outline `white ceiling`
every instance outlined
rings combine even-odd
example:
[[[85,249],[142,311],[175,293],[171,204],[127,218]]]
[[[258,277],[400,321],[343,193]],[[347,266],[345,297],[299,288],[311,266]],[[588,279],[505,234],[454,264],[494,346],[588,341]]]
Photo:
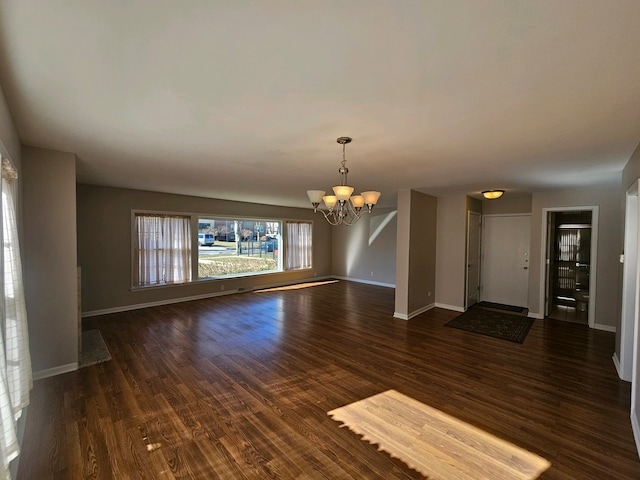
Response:
[[[79,182],[293,206],[307,206],[306,189],[328,189],[337,182],[342,147],[334,141],[341,135],[355,138],[346,150],[351,183],[357,190],[378,189],[389,205],[398,189],[415,188],[438,195],[447,190],[471,194],[494,187],[517,193],[620,181],[620,172],[640,140],[640,0],[432,0],[248,1],[164,0],[0,0],[0,76],[22,143],[77,153]]]

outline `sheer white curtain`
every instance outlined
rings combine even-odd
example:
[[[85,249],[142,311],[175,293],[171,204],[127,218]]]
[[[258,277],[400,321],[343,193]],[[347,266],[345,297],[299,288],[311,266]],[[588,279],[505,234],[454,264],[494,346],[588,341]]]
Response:
[[[143,286],[182,283],[191,281],[191,249],[190,216],[142,215],[136,215],[135,220],[135,259],[134,286]]]
[[[312,267],[312,223],[308,222],[300,222],[286,221],[287,233],[286,255],[287,263],[287,270],[303,269]]]
[[[23,409],[29,402],[29,392],[32,387],[32,376],[26,311],[22,278],[22,268],[17,231],[16,208],[16,187],[17,173],[8,159],[2,159],[2,239],[3,243],[2,258],[3,274],[2,278],[4,294],[2,298],[2,325],[0,343],[0,447],[0,479],[10,479],[9,463],[20,454],[16,431],[16,423]]]

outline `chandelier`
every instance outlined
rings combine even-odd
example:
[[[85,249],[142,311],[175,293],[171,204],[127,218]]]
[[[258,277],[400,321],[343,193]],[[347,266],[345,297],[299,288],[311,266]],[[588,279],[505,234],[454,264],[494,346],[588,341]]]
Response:
[[[366,205],[369,214],[380,197],[381,193],[377,191],[365,191],[358,195],[352,195],[354,188],[347,184],[347,178],[348,170],[345,155],[346,145],[353,140],[349,137],[339,137],[336,142],[343,146],[343,155],[341,166],[338,170],[341,176],[340,184],[333,187],[334,195],[325,195],[325,191],[321,190],[308,190],[307,192],[309,199],[312,204],[314,212],[321,212],[326,220],[332,225],[351,225],[358,221],[363,213],[362,208]],[[328,210],[319,209],[320,201],[323,201]]]

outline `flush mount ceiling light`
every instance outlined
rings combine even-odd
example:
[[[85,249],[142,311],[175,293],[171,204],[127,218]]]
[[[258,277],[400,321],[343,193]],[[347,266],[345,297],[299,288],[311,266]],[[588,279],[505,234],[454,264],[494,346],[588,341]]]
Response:
[[[497,199],[501,197],[504,193],[504,190],[487,190],[482,192],[482,195],[487,199]]]
[[[307,192],[309,199],[312,204],[314,212],[321,212],[330,225],[351,225],[358,221],[363,213],[362,206],[367,206],[366,212],[371,213],[373,207],[377,202],[381,194],[379,191],[365,191],[358,195],[352,195],[354,188],[347,184],[347,178],[348,170],[345,157],[346,145],[353,140],[349,137],[338,137],[337,142],[343,146],[343,157],[339,171],[341,177],[340,184],[333,187],[334,195],[325,195],[325,191],[319,190],[308,190]],[[318,208],[322,200],[328,210],[323,210]]]

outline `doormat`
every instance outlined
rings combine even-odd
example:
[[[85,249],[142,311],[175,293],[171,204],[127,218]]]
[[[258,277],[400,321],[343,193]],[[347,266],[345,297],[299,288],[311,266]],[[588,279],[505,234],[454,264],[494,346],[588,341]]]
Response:
[[[535,320],[522,315],[487,309],[475,305],[464,313],[445,324],[445,326],[459,329],[471,332],[519,343],[523,343],[530,329],[533,325]]]
[[[92,330],[87,330],[82,332],[82,353],[81,351],[79,366],[84,367],[104,362],[111,360],[111,356],[109,351],[99,330],[97,328]]]
[[[527,315],[529,309],[522,307],[502,304],[498,303],[482,301],[474,305],[481,308],[490,309],[523,315]]]
[[[550,462],[535,454],[499,438],[487,432],[394,390],[389,390],[328,412],[330,417],[361,437],[362,440],[378,446],[378,450],[384,451],[403,462],[429,479],[448,480],[470,479],[479,480],[534,480],[550,467]]]

